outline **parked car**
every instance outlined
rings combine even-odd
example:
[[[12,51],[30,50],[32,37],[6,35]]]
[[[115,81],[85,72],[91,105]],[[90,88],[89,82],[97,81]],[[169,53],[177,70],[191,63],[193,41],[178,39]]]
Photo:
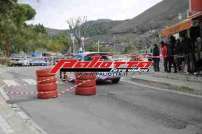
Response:
[[[31,66],[48,66],[48,62],[40,58],[33,58],[30,63]]]
[[[152,56],[154,55],[151,53],[147,53],[143,54],[143,57],[148,61],[153,61]]]
[[[27,57],[12,57],[11,59],[10,57],[9,65],[12,66],[28,66],[30,63],[30,59]]]
[[[74,55],[74,58],[79,60],[82,61],[91,61],[93,56],[101,56],[101,60],[108,61],[113,61],[112,57],[110,57],[112,56],[108,54],[110,53],[80,53],[82,54],[78,54]],[[99,81],[105,81],[109,80],[113,82],[111,83],[119,83],[119,82],[121,78],[121,76],[116,76],[110,75],[112,76],[107,75],[110,73],[108,72],[97,72],[96,80]],[[75,73],[67,73],[67,80],[70,81],[75,81],[76,77],[75,78]]]

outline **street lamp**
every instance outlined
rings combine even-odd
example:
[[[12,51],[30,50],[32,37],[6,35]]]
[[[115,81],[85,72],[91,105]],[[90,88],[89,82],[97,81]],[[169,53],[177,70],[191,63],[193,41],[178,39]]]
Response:
[[[85,51],[85,38],[83,37],[81,37],[82,44],[81,49],[83,51]]]
[[[71,36],[72,46],[72,51],[74,54],[75,50],[75,37],[72,32],[70,35]]]
[[[97,46],[98,48],[98,52],[100,52],[100,41],[98,39]]]
[[[115,49],[116,40],[116,36],[114,34],[113,37],[113,45],[112,43],[113,47],[114,52],[116,48]]]

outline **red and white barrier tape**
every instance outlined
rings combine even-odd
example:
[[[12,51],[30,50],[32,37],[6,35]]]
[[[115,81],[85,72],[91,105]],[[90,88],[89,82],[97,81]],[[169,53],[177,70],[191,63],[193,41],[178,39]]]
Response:
[[[37,95],[37,92],[35,91],[30,91],[32,92],[28,91],[30,92],[26,91],[15,91],[11,90],[13,91],[7,91],[6,93],[9,95],[22,96],[33,95]],[[60,91],[58,92],[58,96],[60,96],[65,95],[63,94],[70,92],[68,93],[73,93],[75,90],[75,88],[89,81],[90,81],[92,80],[87,80],[85,81],[84,81],[74,86],[64,90],[65,91]],[[44,94],[43,93],[45,94],[49,92],[40,92],[40,94]]]

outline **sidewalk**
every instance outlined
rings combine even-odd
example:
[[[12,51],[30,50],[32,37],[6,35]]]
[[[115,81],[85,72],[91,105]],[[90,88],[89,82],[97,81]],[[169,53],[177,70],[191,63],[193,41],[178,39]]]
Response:
[[[6,103],[6,102],[3,98],[1,94],[0,95],[0,134],[47,134],[37,126],[24,112],[22,112],[18,106],[14,104],[10,105]],[[3,90],[1,87],[0,90]]]
[[[132,74],[130,75],[130,79],[134,81],[141,81],[149,83],[147,84],[152,83],[153,85],[153,83],[170,86],[173,90],[177,90],[179,91],[191,93],[199,95],[202,95],[202,77],[192,76],[194,75],[188,75],[177,73],[172,73],[154,72],[150,72],[146,73],[140,73]]]

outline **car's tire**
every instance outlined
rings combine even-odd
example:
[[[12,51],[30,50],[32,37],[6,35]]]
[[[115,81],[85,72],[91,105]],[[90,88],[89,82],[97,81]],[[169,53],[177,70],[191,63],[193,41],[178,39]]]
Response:
[[[113,85],[114,84],[118,84],[120,80],[120,78],[116,78],[112,80]]]

